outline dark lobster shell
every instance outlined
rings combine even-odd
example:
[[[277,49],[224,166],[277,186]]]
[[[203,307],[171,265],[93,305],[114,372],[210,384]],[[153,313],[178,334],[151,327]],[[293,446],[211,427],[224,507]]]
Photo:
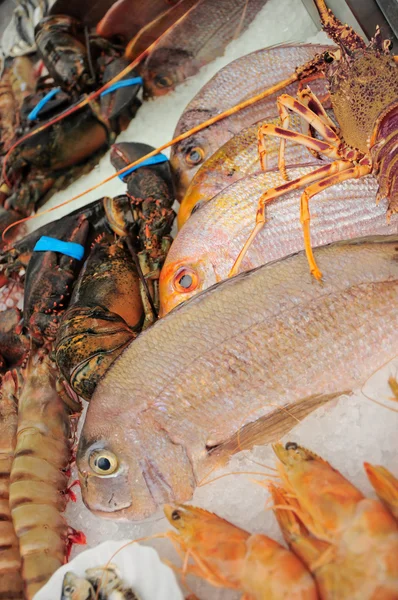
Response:
[[[108,237],[96,243],[87,260],[76,284],[69,307],[62,317],[55,345],[56,359],[59,368],[64,377],[73,390],[86,400],[90,399],[100,379],[121,352],[136,336],[142,325],[143,319],[143,308],[140,294],[139,279],[135,266],[125,249],[121,241],[113,243]]]
[[[72,291],[72,286],[81,263],[77,259],[52,251],[33,252],[28,264],[25,278],[24,301],[24,324],[33,338],[41,344],[44,338],[51,340],[55,338],[60,313]],[[56,237],[63,240],[85,245],[88,231],[88,221],[83,215],[75,219],[75,225],[65,235]]]

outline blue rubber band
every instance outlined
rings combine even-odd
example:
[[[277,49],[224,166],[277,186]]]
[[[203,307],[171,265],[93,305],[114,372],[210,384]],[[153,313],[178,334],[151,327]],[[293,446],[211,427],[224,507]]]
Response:
[[[133,77],[135,78],[124,79],[117,82],[113,84],[108,88],[101,93],[100,96],[102,97],[119,89],[120,88],[128,87],[134,85],[143,83],[143,81],[142,77]]]
[[[47,93],[38,103],[32,111],[28,114],[27,119],[30,120],[35,120],[42,109],[52,97],[56,95],[61,89],[60,87],[56,87],[58,88],[54,88]]]
[[[83,258],[85,250],[83,246],[80,244],[58,240],[58,239],[46,236],[42,236],[37,242],[33,250],[36,251],[51,251],[58,252],[76,259],[80,260]]]
[[[163,154],[159,153],[159,154],[153,156],[145,160],[141,163],[132,167],[123,173],[118,176],[123,182],[124,178],[132,172],[142,167],[146,166],[150,166],[166,162],[168,161],[168,158]]]

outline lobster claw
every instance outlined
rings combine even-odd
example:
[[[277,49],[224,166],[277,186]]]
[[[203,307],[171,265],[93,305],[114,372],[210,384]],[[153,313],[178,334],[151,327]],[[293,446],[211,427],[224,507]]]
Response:
[[[99,381],[123,349],[137,336],[119,315],[107,311],[100,307],[89,308],[75,307],[69,309],[62,320],[58,333],[56,344],[56,361],[63,375],[77,394],[86,400],[90,399]]]
[[[111,129],[117,134],[126,129],[129,122],[135,115],[142,103],[137,96],[142,86],[142,83],[128,83],[136,79],[136,75],[133,71],[129,71],[116,85],[114,91],[107,90],[101,95],[100,102],[101,113],[105,119],[109,122]],[[123,58],[116,58],[106,66],[103,77],[103,85],[119,74],[125,67],[129,65],[129,61]]]
[[[103,235],[93,246],[75,286],[69,307],[62,317],[55,345],[56,361],[63,376],[74,391],[86,400],[90,400],[99,380],[122,351],[136,336],[142,325],[144,309],[141,301],[138,275],[134,264],[120,241],[112,242],[112,236]]]
[[[70,294],[76,271],[80,265],[78,260],[54,251],[35,251],[31,256],[27,269],[25,279],[24,310],[24,323],[35,340],[41,343],[43,338],[54,339],[56,334],[58,323],[58,313],[63,306],[66,297]],[[67,242],[71,241],[84,246],[88,232],[88,220],[83,216],[78,216],[72,223],[71,229],[64,235],[58,237]]]

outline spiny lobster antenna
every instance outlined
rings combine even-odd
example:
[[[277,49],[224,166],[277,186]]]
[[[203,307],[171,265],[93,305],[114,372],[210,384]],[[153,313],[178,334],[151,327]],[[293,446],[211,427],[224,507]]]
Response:
[[[366,44],[364,41],[352,28],[338,20],[330,9],[328,9],[324,0],[314,0],[316,6],[318,10],[321,20],[323,29],[328,36],[340,47],[344,49],[353,50],[361,48],[366,48]]]

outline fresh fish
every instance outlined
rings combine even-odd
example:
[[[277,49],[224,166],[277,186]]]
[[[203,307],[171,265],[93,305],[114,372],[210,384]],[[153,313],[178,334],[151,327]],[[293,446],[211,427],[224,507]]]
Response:
[[[171,6],[150,22],[141,28],[138,32],[129,42],[125,51],[125,55],[130,61],[134,60],[153,43],[158,40],[160,41],[161,36],[189,10],[198,3],[199,0],[180,0]]]
[[[177,125],[173,137],[180,135],[208,119],[263,91],[269,87],[292,75],[297,67],[310,60],[318,53],[330,50],[331,46],[323,45],[302,44],[298,45],[283,45],[254,52],[235,60],[222,69],[202,88],[185,109]],[[181,201],[190,182],[201,164],[226,142],[244,128],[261,120],[268,120],[278,115],[276,100],[281,91],[229,117],[222,120],[171,147],[171,162],[174,174],[177,198]],[[326,93],[325,83],[321,81],[313,81],[310,85],[317,96],[322,98]],[[284,88],[285,93],[293,95],[297,94],[297,83]]]
[[[171,247],[162,270],[159,283],[162,316],[180,303],[217,282],[226,279],[244,243],[254,226],[259,196],[266,190],[284,182],[278,170],[253,175],[238,181],[193,213],[176,237]],[[313,247],[341,240],[372,235],[394,234],[398,232],[398,217],[394,217],[387,224],[385,200],[376,206],[377,183],[372,176],[358,180],[351,180],[330,188],[315,196],[311,201],[311,236]],[[281,197],[267,207],[267,222],[251,247],[242,264],[242,272],[304,249],[303,234],[299,218],[301,190]],[[315,166],[308,166],[288,170],[288,176],[292,179],[312,171]],[[330,275],[325,271],[325,279]]]
[[[175,25],[172,30],[165,34],[147,58],[140,66],[140,73],[144,80],[144,88],[147,95],[152,96],[164,95],[191,76],[197,73],[201,67],[224,53],[226,45],[248,27],[267,0],[209,0],[198,0],[195,4]]]
[[[106,38],[120,35],[128,41],[136,35],[141,28],[145,26],[171,7],[170,6],[176,3],[176,0],[146,0],[144,3],[139,0],[119,0],[111,5],[99,23],[96,28],[98,35]]]
[[[181,203],[178,213],[178,224],[179,230],[189,217],[194,206],[198,203],[202,204],[211,199],[227,187],[245,176],[253,174],[261,170],[258,146],[258,131],[260,126],[265,123],[279,124],[279,118],[261,121],[246,128],[234,136],[216,151],[199,169],[193,178]],[[288,142],[285,149],[286,166],[303,164],[312,161],[322,164],[322,160],[317,161],[304,146]],[[267,171],[277,167],[280,140],[275,137],[267,136],[264,140],[264,145],[266,149],[266,163]],[[292,115],[290,129],[300,131],[301,127],[301,119],[296,115]]]
[[[61,600],[95,600],[96,596],[96,592],[90,582],[83,577],[79,577],[69,570],[64,576],[62,588]]]
[[[320,267],[329,275],[322,284],[312,281],[305,255],[301,253],[237,276],[212,287],[179,307],[143,333],[122,353],[99,384],[89,407],[79,444],[77,460],[84,502],[93,512],[108,518],[138,520],[150,515],[162,504],[189,500],[198,482],[235,452],[278,439],[314,408],[363,384],[371,374],[397,355],[396,335],[398,324],[398,236],[333,245],[317,250]]]
[[[57,15],[67,15],[76,19],[85,25],[91,28],[95,28],[100,21],[111,7],[116,4],[115,0],[92,0],[89,2],[83,2],[80,0],[55,0],[52,5],[48,13],[50,16]],[[133,0],[128,0],[128,4],[131,6]],[[127,12],[126,8],[127,2],[125,2],[125,12]],[[127,15],[125,13],[125,20],[127,19]]]

